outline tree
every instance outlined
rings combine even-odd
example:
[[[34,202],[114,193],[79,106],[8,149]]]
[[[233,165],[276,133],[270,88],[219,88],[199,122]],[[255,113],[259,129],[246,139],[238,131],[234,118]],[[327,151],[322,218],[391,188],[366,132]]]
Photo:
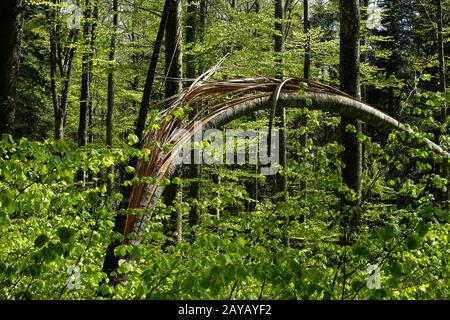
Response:
[[[69,36],[70,45],[62,44],[62,30],[63,26],[60,22],[58,12],[59,6],[59,1],[53,0],[54,7],[49,8],[48,18],[50,27],[50,83],[53,106],[54,114],[54,138],[57,140],[64,140],[64,131],[66,120],[70,89],[72,80],[73,67],[75,56],[77,46],[75,44],[79,35],[79,29],[72,29]],[[62,88],[60,96],[58,93],[58,74],[62,81]]]
[[[138,118],[136,123],[135,134],[138,141],[134,146],[140,146],[147,117],[150,104],[150,98],[152,93],[156,70],[158,64],[159,56],[162,44],[170,10],[172,5],[172,1],[166,0],[164,6],[151,58],[144,87],[144,90],[140,106]],[[112,241],[108,246],[105,257],[102,270],[111,277],[111,272],[117,270],[119,258],[115,255],[114,251],[121,243],[128,243],[128,239],[124,237],[124,239]],[[127,217],[125,215],[117,213],[114,219],[114,224],[113,231],[117,232],[121,234],[126,234],[127,226],[126,221]],[[128,207],[131,194],[131,187],[123,185],[121,191],[123,198],[120,204],[120,209],[125,209]],[[137,165],[137,159],[133,156],[128,163],[129,166],[134,167]],[[131,180],[133,176],[130,172],[125,177],[125,179]],[[111,278],[114,284],[116,284],[118,279]]]
[[[358,99],[361,97],[360,86],[360,72],[359,68],[360,62],[360,23],[359,0],[340,0],[340,87],[342,91]],[[354,131],[348,129],[353,126],[359,134],[361,131],[361,121],[345,117],[341,117],[341,141],[345,149],[342,154],[342,160],[344,167],[342,173],[344,183],[352,190],[356,193],[356,197],[350,200],[344,196],[342,199],[343,204],[354,205],[360,201],[361,193],[362,161],[362,147]]]
[[[2,42],[0,49],[0,115],[0,135],[4,133],[13,133],[16,104],[16,87],[20,58],[24,5],[22,0],[3,0],[0,4],[0,38]]]
[[[188,167],[187,178],[191,180],[188,196],[192,201],[189,216],[189,224],[193,226],[198,224],[200,219],[200,213],[199,206],[201,186],[200,184],[201,174],[201,164],[190,164]],[[186,32],[186,45],[190,48],[191,52],[197,41],[197,33],[198,25],[197,27],[198,15],[198,6],[194,0],[190,0],[188,3],[187,12],[188,16],[187,16],[185,28]],[[197,76],[196,60],[194,54],[190,53],[186,55],[186,76],[189,78],[188,85],[192,84],[192,80]],[[191,151],[191,158],[193,159],[195,155],[194,150]],[[194,111],[191,116],[191,117],[195,115]]]
[[[106,146],[112,146],[113,140],[113,130],[114,108],[115,78],[114,69],[112,66],[108,73],[108,82],[107,101],[106,136]],[[109,58],[110,63],[113,63],[115,61],[116,47],[117,32],[118,24],[118,0],[113,0],[113,4],[112,8],[113,12],[113,31],[112,31],[110,47]]]
[[[276,60],[277,68],[277,76],[279,79],[283,79],[283,73],[282,69],[283,61],[282,56],[285,45],[285,24],[283,20],[285,9],[283,0],[275,0],[275,29],[278,33],[275,35],[274,48],[275,53],[277,56]],[[284,107],[282,107],[277,109],[276,117],[277,115],[280,119],[280,129],[279,134],[280,138],[279,145],[279,163],[282,168],[286,168],[287,163],[286,142],[287,144],[286,119],[286,111]],[[275,193],[282,193],[281,199],[285,200],[288,196],[287,193],[288,189],[287,182],[287,177],[279,172],[278,172],[275,178],[275,187],[274,189]],[[285,244],[288,248],[290,245],[289,237],[284,234]]]
[[[88,109],[90,105],[90,85],[92,77],[92,61],[94,53],[96,30],[98,15],[98,0],[93,0],[94,4],[89,0],[85,0],[85,20],[83,30],[83,39],[87,48],[83,54],[82,59],[81,92],[80,90],[80,110],[78,132],[78,146],[82,146],[86,145],[88,137],[87,138]]]
[[[443,23],[442,6],[442,0],[435,0],[436,4],[437,18],[437,42],[439,65],[439,91],[445,95],[446,91],[446,69],[445,60],[444,37]],[[448,102],[444,101],[441,114],[441,121],[445,123],[447,116],[447,103]]]
[[[166,27],[165,48],[165,93],[166,99],[170,102],[175,95],[179,94],[182,90],[182,32],[181,17],[182,9],[181,0],[169,0],[173,2],[168,15],[168,19]],[[178,209],[174,209],[172,214],[170,224],[168,227],[169,232],[175,231],[178,243],[182,241],[182,211]],[[165,199],[167,205],[176,207],[174,201],[177,201],[177,196],[180,191],[179,185],[171,184],[169,188],[166,190]]]

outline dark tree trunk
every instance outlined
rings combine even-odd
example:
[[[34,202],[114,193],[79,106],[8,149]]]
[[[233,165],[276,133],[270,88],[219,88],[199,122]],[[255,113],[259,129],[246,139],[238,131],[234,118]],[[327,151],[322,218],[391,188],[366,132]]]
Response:
[[[86,145],[87,141],[86,133],[87,125],[87,115],[89,95],[89,62],[90,54],[87,49],[87,51],[83,53],[82,60],[81,88],[80,95],[79,119],[78,132],[78,146],[82,146]],[[85,9],[84,16],[85,20],[83,28],[83,40],[87,42],[86,40],[90,39],[92,26],[89,20],[91,19],[92,13],[91,3],[90,0],[85,0]]]
[[[137,146],[140,146],[141,141],[148,113],[155,75],[162,43],[168,18],[169,10],[172,4],[172,0],[166,0],[163,11],[156,39],[154,45],[153,51],[147,75],[142,99],[139,112],[139,115],[136,126],[135,133],[139,140]],[[110,243],[107,249],[102,270],[110,276],[111,272],[117,270],[119,258],[115,256],[114,249],[121,244],[122,244],[125,239],[121,240],[116,240]],[[124,233],[126,219],[126,215],[120,214],[116,214],[113,231],[122,234]],[[123,196],[120,206],[120,209],[127,209],[131,193],[131,187],[124,186],[120,189]],[[128,164],[130,166],[135,167],[137,163],[137,158],[131,158]],[[132,174],[127,174],[124,178],[127,180],[131,180],[133,176]],[[116,279],[111,279],[114,284],[117,283]]]
[[[304,11],[304,32],[306,35],[305,53],[304,62],[304,78],[306,79],[310,79],[311,65],[311,46],[309,32],[310,28],[309,9],[309,0],[305,0],[303,1]]]
[[[206,26],[207,6],[207,0],[200,0],[200,4],[199,25],[199,41],[202,45],[203,44],[206,30]],[[202,58],[199,59],[198,74],[202,75],[205,69],[204,62],[204,61]]]
[[[182,8],[181,4],[181,0],[170,0],[173,2],[170,11],[166,28],[165,47],[165,70],[166,74],[165,89],[165,95],[167,99],[177,94],[182,91],[182,64],[181,43],[182,39],[181,18],[181,12]]]
[[[364,51],[361,50],[360,59],[361,63],[366,63],[368,58],[366,53],[367,47],[366,49],[367,43],[368,33],[369,31],[367,27],[367,23],[369,18],[368,9],[369,4],[369,0],[360,0],[360,8],[361,20],[363,28],[362,27],[363,32],[361,35],[361,46],[363,47]],[[363,82],[360,87],[361,87],[361,98],[364,102],[366,99],[366,86]]]
[[[445,95],[446,91],[446,73],[445,56],[443,28],[442,4],[442,0],[435,0],[437,15],[437,43],[439,66],[439,73],[438,77],[439,83],[438,90]],[[450,199],[450,190],[444,191],[438,190],[437,195],[437,199],[440,200],[445,201]],[[445,123],[447,119],[447,100],[445,99],[441,108],[441,122]],[[449,169],[441,167],[438,173],[448,179],[449,175]],[[438,133],[436,136],[440,135]]]
[[[93,0],[94,4],[89,0],[85,0],[85,20],[83,32],[83,38],[89,46],[89,49],[83,54],[82,61],[82,67],[80,101],[80,111],[78,131],[78,145],[82,146],[86,145],[88,138],[87,126],[88,118],[88,111],[90,102],[90,87],[92,76],[92,68],[93,64],[92,61],[95,49],[96,29],[98,17],[98,0]],[[93,22],[90,22],[91,18],[93,18]]]
[[[176,95],[182,91],[182,54],[181,50],[182,38],[182,29],[181,25],[182,13],[182,9],[181,0],[172,0],[172,5],[168,17],[168,21],[166,26],[165,49],[165,72],[166,76],[165,87],[165,94],[166,98],[170,98]],[[170,234],[175,233],[178,242],[182,241],[182,211],[177,209],[173,211],[171,218],[170,224],[167,228]],[[167,189],[170,191],[167,197],[166,205],[171,206],[175,204],[176,196],[180,189],[178,185],[174,185]]]
[[[57,7],[49,9],[48,22],[50,26],[50,84],[54,114],[54,138],[57,140],[64,140],[64,133],[69,95],[72,77],[73,64],[75,57],[76,46],[67,49],[63,53],[62,45],[58,36],[61,26],[58,22]],[[69,35],[72,45],[77,41],[79,30],[71,30]],[[58,92],[58,69],[62,82],[62,89],[60,96]],[[59,1],[53,0],[55,6]]]
[[[115,85],[114,70],[112,66],[108,74],[107,106],[106,129],[106,146],[112,146],[113,134],[113,125],[114,103],[114,93]],[[116,45],[116,41],[117,35],[116,35],[118,24],[118,0],[113,0],[113,32],[111,38],[109,57],[110,63],[113,63],[115,59]]]
[[[360,21],[359,0],[340,0],[340,86],[342,91],[359,99],[360,99]],[[341,142],[345,149],[342,153],[341,157],[344,167],[342,171],[343,181],[348,187],[357,193],[357,200],[348,200],[343,194],[340,201],[344,205],[353,206],[358,204],[360,200],[361,192],[362,158],[362,145],[358,140],[355,132],[350,132],[346,130],[348,125],[354,126],[358,132],[361,132],[361,121],[352,119],[347,117],[341,117]],[[356,224],[355,217],[347,217],[343,223],[345,228],[351,228]]]
[[[186,44],[192,50],[196,42],[197,24],[197,13],[198,11],[196,1],[192,0],[188,0],[186,24],[185,28],[186,32]],[[196,77],[196,68],[195,57],[192,53],[186,54],[186,74],[189,79],[192,79]]]
[[[443,32],[442,0],[436,0],[437,16],[437,45],[438,49],[439,69],[439,91],[445,94],[446,90],[446,73],[445,56]],[[442,108],[441,121],[445,123],[447,116],[447,105],[446,100]]]
[[[191,200],[191,206],[189,216],[189,224],[192,226],[199,224],[200,218],[199,207],[197,203],[200,199],[200,192],[201,188],[200,184],[201,172],[201,164],[190,164],[188,167],[187,178],[191,180],[188,196]],[[197,26],[198,10],[196,2],[193,0],[189,0],[187,10],[188,15],[185,28],[186,32],[186,44],[193,48],[197,41]],[[186,64],[186,74],[189,79],[188,84],[192,84],[192,79],[196,78],[197,74],[197,70],[195,60],[195,56],[191,53],[187,55]],[[191,158],[194,159],[194,150],[192,150]]]
[[[309,0],[303,0],[304,18],[304,32],[306,35],[306,43],[305,48],[304,65],[303,76],[306,80],[311,78],[311,43],[309,34],[311,23],[310,25],[309,10]],[[306,178],[301,181],[300,187],[304,194],[304,198],[305,204],[308,196],[307,189],[308,187]],[[307,146],[308,133],[306,129],[304,134],[300,136],[300,145],[304,148],[308,147]],[[302,115],[299,122],[299,127],[307,127],[307,115]],[[301,218],[302,221],[304,221],[306,217],[303,215]]]
[[[284,19],[284,0],[275,0],[275,30],[279,33],[275,35],[274,50],[276,55],[277,75],[278,79],[283,79],[283,59],[281,55],[284,51],[285,43],[284,44],[285,34],[285,22],[279,21]],[[276,116],[280,118],[280,128],[279,135],[280,139],[279,144],[279,163],[282,168],[285,168],[287,164],[286,151],[286,111],[284,107],[278,108]],[[278,172],[275,178],[275,193],[282,193],[282,198],[277,197],[277,201],[284,201],[287,197],[287,177]],[[289,237],[285,235],[284,240],[285,246],[290,247],[290,241]],[[289,223],[288,219],[287,223]]]
[[[116,43],[118,23],[118,0],[113,0],[113,32],[111,38],[109,57],[110,64],[110,68],[108,75],[107,102],[106,129],[106,146],[111,147],[113,143],[113,131],[114,109],[115,78],[114,71],[114,67],[112,64],[114,63],[116,50]],[[109,176],[113,171],[113,167],[109,167],[107,171],[107,193],[110,197],[112,195],[113,181]]]
[[[20,57],[20,53],[22,34],[23,16],[22,12],[23,8],[23,0],[0,0],[0,37],[2,44],[0,48],[0,136],[5,133],[12,134],[15,120],[16,98],[16,87]]]

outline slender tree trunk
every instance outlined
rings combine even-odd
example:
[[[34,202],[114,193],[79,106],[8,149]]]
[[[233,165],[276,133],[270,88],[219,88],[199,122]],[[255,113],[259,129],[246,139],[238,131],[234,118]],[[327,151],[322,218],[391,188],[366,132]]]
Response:
[[[113,0],[113,28],[110,45],[109,60],[111,64],[110,69],[108,75],[107,103],[106,131],[106,145],[110,147],[112,146],[113,134],[114,97],[115,82],[114,71],[114,67],[111,65],[114,63],[116,50],[116,43],[118,23],[118,0]]]
[[[443,27],[442,4],[442,0],[436,0],[437,16],[437,41],[439,65],[439,91],[445,94],[446,90],[446,74],[445,55],[443,33]],[[445,122],[447,118],[447,102],[445,101],[442,108],[441,117],[441,122]]]
[[[342,91],[359,99],[360,99],[360,72],[359,68],[360,64],[360,21],[359,0],[340,0],[340,86]],[[341,117],[341,134],[342,144],[345,149],[341,155],[344,166],[342,173],[344,183],[357,194],[357,200],[349,200],[343,195],[341,201],[343,205],[353,206],[358,204],[360,200],[361,194],[362,156],[362,146],[356,137],[356,133],[346,130],[348,125],[356,127],[357,132],[361,132],[361,121],[352,119],[347,117]],[[345,221],[345,227],[352,229],[355,223],[355,217],[351,217]]]
[[[172,4],[172,0],[166,0],[157,34],[149,67],[147,74],[144,90],[139,112],[139,116],[136,124],[135,133],[139,140],[137,145],[140,146],[143,133],[148,113],[155,75],[160,53],[162,43],[168,18],[169,10]],[[119,258],[115,256],[114,249],[121,244],[122,244],[125,239],[120,241],[116,240],[110,243],[107,249],[102,270],[110,276],[112,271],[117,270]],[[125,229],[126,215],[120,214],[116,214],[113,231],[123,234]],[[123,196],[120,206],[120,209],[127,209],[131,194],[131,187],[124,186],[120,189]],[[128,164],[130,166],[135,167],[137,163],[137,158],[131,158]],[[132,179],[132,174],[128,174],[124,177],[127,181]],[[119,279],[111,279],[115,285]]]
[[[114,110],[115,77],[113,64],[115,60],[116,46],[117,33],[118,23],[118,0],[113,0],[113,28],[110,45],[109,60],[111,64],[108,76],[107,101],[106,129],[106,144],[108,147],[112,147],[113,141],[113,132]],[[109,167],[107,171],[107,193],[110,197],[112,194],[112,188],[113,180],[109,177],[113,173],[114,167]]]
[[[444,32],[443,27],[442,4],[442,0],[435,0],[437,15],[437,43],[439,66],[439,91],[446,96],[446,72],[445,55],[445,51],[443,33]],[[446,98],[441,108],[441,122],[444,123],[447,121],[447,101]],[[444,191],[438,191],[437,199],[445,201],[450,199],[450,190]],[[440,167],[442,168],[439,168],[440,174],[448,179],[449,175],[449,169]]]
[[[0,0],[0,37],[2,44],[0,48],[0,136],[5,133],[12,134],[15,120],[16,100],[16,87],[19,65],[22,34],[23,16],[22,12],[23,8],[23,0]]]
[[[58,40],[58,31],[61,26],[58,22],[56,7],[49,9],[52,11],[48,16],[48,20],[50,27],[50,84],[54,113],[54,138],[57,140],[64,140],[64,131],[66,119],[68,102],[72,78],[73,64],[75,58],[76,46],[74,45],[67,49],[64,53]],[[73,45],[77,41],[79,30],[71,30],[69,36]],[[58,79],[57,68],[59,71],[59,75],[62,79],[62,90],[60,96],[58,92]],[[52,2],[56,5],[58,2],[55,0]]]
[[[96,29],[98,17],[98,0],[93,0],[93,4],[90,0],[85,0],[85,22],[83,32],[83,38],[89,46],[89,49],[83,54],[82,61],[82,67],[80,101],[80,111],[78,133],[78,145],[82,146],[86,145],[88,138],[87,126],[89,106],[91,102],[90,98],[90,86],[92,78],[93,57],[94,57],[96,33]],[[93,18],[93,22],[89,21]]]
[[[284,51],[285,27],[285,23],[282,21],[278,21],[284,19],[284,0],[275,0],[275,30],[279,33],[275,35],[274,48],[275,54],[279,56],[276,57],[277,72],[277,76],[279,79],[283,79],[283,59],[281,55]],[[280,117],[280,128],[279,135],[280,139],[279,144],[279,163],[282,168],[286,168],[287,163],[286,144],[287,133],[286,128],[286,111],[284,107],[278,108],[276,116]],[[287,177],[278,172],[275,178],[275,193],[283,193],[282,197],[276,199],[284,202],[287,198]],[[284,238],[284,242],[287,247],[291,246],[289,237],[285,235]],[[289,218],[285,223],[289,224]]]
[[[304,32],[306,35],[306,43],[305,48],[304,65],[303,76],[306,80],[311,78],[311,43],[309,34],[311,23],[310,25],[309,10],[309,0],[303,0],[304,18]],[[307,189],[308,187],[306,177],[300,182],[300,187],[304,194],[304,200],[306,204],[308,194],[307,193]],[[307,146],[308,133],[306,129],[304,134],[300,136],[300,145],[304,148],[308,147]],[[307,114],[301,116],[299,125],[302,127],[307,127]],[[302,221],[305,221],[306,217],[304,214],[301,218]]]
[[[173,2],[168,17],[168,21],[166,26],[165,49],[165,70],[166,74],[165,89],[165,94],[166,98],[170,98],[182,91],[182,54],[181,50],[182,38],[182,29],[181,25],[182,13],[182,9],[181,0],[170,0]],[[170,223],[169,232],[171,233],[173,227],[177,237],[177,242],[181,241],[182,237],[182,211],[177,209],[173,212]],[[177,201],[176,195],[179,193],[180,189],[178,185],[174,185],[172,192],[175,196],[168,196],[169,201],[165,204],[169,206],[174,205],[173,201]],[[173,188],[169,188],[170,191]]]
[[[361,50],[360,59],[361,63],[366,63],[367,61],[367,55],[366,50],[368,34],[369,31],[367,27],[368,20],[369,16],[368,12],[369,0],[360,0],[360,8],[361,20],[363,27],[363,32],[361,35],[361,48],[362,46],[364,50],[365,51]],[[366,99],[366,85],[362,82],[360,86],[361,88],[361,98],[364,102]]]
[[[200,187],[201,169],[201,164],[188,164],[187,177],[190,181],[190,187],[188,193],[188,197],[191,201],[191,205],[189,215],[189,225],[192,226],[199,224],[200,218],[199,206],[201,185]],[[186,32],[186,43],[191,47],[191,51],[197,40],[197,22],[198,10],[196,2],[193,0],[189,0],[187,10],[188,15],[185,28]],[[186,74],[189,79],[188,84],[190,85],[192,81],[197,75],[197,71],[194,54],[188,53],[186,61]],[[195,159],[195,152],[193,148],[191,151],[191,159]]]
[[[78,131],[78,146],[82,146],[86,145],[87,141],[87,116],[89,97],[89,65],[90,52],[87,50],[83,53],[82,60],[81,88],[80,95],[79,120]],[[89,43],[86,39],[90,39],[91,35],[92,26],[90,20],[92,16],[92,5],[90,0],[85,0],[85,9],[84,16],[85,20],[83,28],[83,40]]]
[[[206,27],[207,7],[207,0],[200,0],[200,5],[199,26],[199,43],[203,45],[205,38]],[[198,70],[198,74],[203,74],[205,69],[204,60],[205,59],[201,58],[199,60]]]
[[[304,0],[303,2],[304,16],[304,32],[306,36],[305,52],[304,63],[304,75],[303,75],[305,79],[310,79],[311,65],[311,46],[309,32],[310,28],[309,11],[309,0]]]
[[[182,8],[181,4],[181,0],[171,0],[173,3],[170,11],[166,28],[165,49],[165,69],[167,78],[165,82],[165,93],[167,99],[181,92],[182,90],[182,62],[181,43],[182,39],[181,18],[181,12]]]
[[[188,0],[187,13],[186,24],[185,28],[186,36],[186,45],[190,47],[191,51],[196,42],[197,20],[197,5],[195,0]],[[189,79],[192,79],[196,77],[196,68],[195,57],[192,53],[186,54],[186,74]]]
[[[59,25],[57,22],[56,8],[50,8],[51,12],[48,15],[48,22],[51,26],[50,35],[50,84],[54,114],[54,120],[55,125],[54,132],[54,138],[57,140],[63,140],[63,135],[64,115],[61,110],[58,94],[57,81],[57,54],[56,31]],[[60,67],[61,76],[63,73],[62,67]],[[56,4],[56,0],[53,0],[53,4]]]

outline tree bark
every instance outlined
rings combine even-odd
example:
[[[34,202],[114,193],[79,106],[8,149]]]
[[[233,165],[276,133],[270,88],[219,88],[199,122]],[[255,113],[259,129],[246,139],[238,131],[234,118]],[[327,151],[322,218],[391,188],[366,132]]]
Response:
[[[446,74],[445,55],[443,33],[443,27],[442,4],[441,0],[436,0],[437,18],[437,45],[438,49],[439,69],[439,91],[445,94],[446,92]],[[445,123],[447,116],[447,102],[445,101],[442,108],[441,117],[441,121]]]
[[[388,133],[395,129],[404,131],[410,134],[415,134],[412,130],[408,128],[400,122],[386,114],[367,104],[350,97],[321,91],[315,92],[310,91],[306,92],[305,96],[299,96],[297,91],[290,93],[282,93],[279,98],[278,103],[285,108],[297,108],[310,99],[312,102],[310,109],[334,113],[338,113],[348,118],[360,119],[381,132]],[[256,111],[266,109],[271,100],[271,95],[262,97],[258,97],[230,107],[214,115],[205,115],[203,126],[204,129],[213,128],[217,128],[229,122]],[[137,192],[134,194],[137,198],[131,200],[140,208],[152,208],[160,198],[165,186],[147,185],[141,193]],[[131,226],[130,230],[125,230],[126,233],[130,231],[134,232],[139,236],[135,243],[139,243],[139,237],[143,233],[148,222],[148,216],[138,216],[140,217],[129,216],[127,224]],[[413,141],[413,147],[425,146],[433,152],[441,155],[446,159],[450,159],[450,154],[428,139]],[[167,168],[163,171],[155,171],[155,179],[171,178],[179,165],[168,159],[160,167]],[[178,152],[183,148],[179,147],[174,153]]]
[[[200,220],[200,215],[198,203],[200,200],[200,193],[201,187],[200,183],[201,173],[201,164],[188,164],[187,178],[190,179],[190,186],[187,197],[191,199],[191,206],[189,216],[189,225],[192,226],[199,224]],[[189,0],[187,10],[188,16],[187,16],[185,28],[186,32],[186,44],[193,48],[197,41],[197,28],[198,8],[196,2],[193,0]],[[192,53],[188,53],[186,61],[186,74],[189,80],[187,85],[191,85],[193,80],[197,75],[197,71],[195,57]],[[195,153],[193,149],[191,153],[191,158],[194,159]]]
[[[137,145],[140,146],[143,133],[148,113],[155,75],[162,43],[166,27],[169,10],[172,4],[172,0],[166,0],[165,3],[152,54],[144,88],[143,96],[141,102],[138,119],[136,124],[135,133],[139,140]],[[118,246],[123,243],[123,240],[115,240],[109,244],[108,248],[107,248],[102,270],[110,276],[112,271],[116,270],[118,266],[118,262],[120,258],[115,256],[114,249]],[[123,234],[125,229],[126,216],[122,214],[116,214],[113,231],[118,233]],[[128,206],[131,194],[131,187],[122,186],[121,191],[123,198],[120,205],[120,209],[126,209]],[[128,164],[130,166],[135,167],[137,163],[137,158],[131,158]],[[125,175],[125,180],[131,180],[133,177],[132,173]],[[115,284],[118,282],[110,277],[111,281]]]
[[[83,55],[82,60],[81,90],[80,93],[80,110],[78,132],[78,146],[86,146],[88,139],[87,125],[88,123],[88,111],[90,103],[90,87],[92,76],[92,68],[93,64],[92,61],[95,49],[96,29],[98,17],[98,0],[93,0],[93,4],[90,0],[85,0],[85,22],[83,28],[83,39],[89,47]],[[89,21],[93,18],[93,22]]]
[[[169,0],[173,2],[168,17],[168,21],[166,26],[165,49],[165,71],[166,75],[165,88],[165,92],[166,100],[178,94],[182,91],[182,53],[181,49],[182,39],[182,34],[181,19],[182,9],[181,0]],[[175,233],[177,242],[181,242],[182,238],[182,211],[178,209],[173,211],[169,224],[168,229],[169,234]],[[179,185],[173,185],[168,189],[170,191],[166,198],[166,206],[173,206],[177,200],[176,196],[180,190]]]
[[[7,133],[12,134],[14,126],[16,105],[16,86],[19,66],[22,35],[23,17],[23,0],[2,0],[0,3],[0,37],[2,44],[0,48],[0,135]]]
[[[115,78],[114,69],[114,65],[116,49],[116,45],[118,22],[118,0],[113,0],[113,4],[112,8],[113,12],[113,28],[110,45],[109,59],[110,65],[108,76],[107,101],[106,129],[106,143],[107,147],[112,147],[113,143],[113,132],[114,110]],[[110,197],[112,195],[113,181],[109,176],[113,173],[114,167],[109,167],[107,171],[107,193]]]
[[[358,99],[361,97],[360,88],[360,21],[359,0],[340,0],[340,86],[342,91]],[[342,144],[345,149],[341,156],[344,167],[342,172],[343,178],[343,182],[351,189],[357,193],[358,200],[352,201],[346,200],[344,195],[341,200],[344,205],[355,205],[360,201],[361,191],[362,161],[362,147],[354,132],[350,132],[346,130],[348,125],[354,126],[359,134],[361,131],[361,121],[345,116],[341,118],[341,134]]]
[[[303,76],[306,80],[311,78],[311,43],[309,33],[311,25],[309,15],[309,0],[303,0],[304,18],[304,32],[306,35],[306,43],[305,48],[304,65]],[[308,186],[307,182],[306,178],[300,182],[300,188],[304,194],[304,200],[306,204],[308,195],[307,190]],[[307,146],[308,133],[306,129],[304,134],[300,136],[300,145],[304,148],[308,147]],[[299,126],[303,127],[307,127],[308,121],[306,114],[301,116],[299,123]],[[305,221],[306,217],[304,214],[301,218],[302,221]]]
[[[110,68],[108,75],[107,103],[106,131],[106,145],[111,147],[113,142],[113,132],[114,98],[115,84],[114,69],[113,64],[115,60],[117,31],[118,25],[118,0],[113,0],[113,8],[112,6],[113,14],[113,32],[111,37],[109,57],[109,62],[111,63]]]
[[[82,60],[81,88],[80,95],[79,120],[78,131],[78,146],[82,146],[86,145],[87,141],[87,114],[89,95],[89,64],[90,52],[87,50],[83,53]],[[87,39],[90,40],[92,27],[90,20],[92,16],[92,9],[90,0],[85,0],[85,9],[84,16],[85,20],[83,28],[83,40],[88,43]]]
[[[275,0],[275,30],[279,33],[275,35],[274,50],[276,55],[277,76],[280,80],[283,79],[283,65],[284,61],[281,54],[284,52],[285,42],[284,44],[285,36],[285,24],[283,20],[285,11],[283,0]],[[286,141],[287,141],[286,120],[286,109],[282,106],[278,108],[276,115],[280,120],[280,124],[279,135],[280,139],[279,144],[279,164],[282,169],[286,168],[287,164]],[[288,197],[287,193],[288,189],[286,175],[281,175],[279,170],[275,178],[275,194],[282,193],[282,197],[277,197],[275,201],[285,201]],[[284,235],[284,242],[287,248],[290,246],[290,240],[288,236]],[[285,223],[289,224],[289,218]]]
[[[197,5],[195,0],[188,0],[187,13],[186,24],[185,28],[186,36],[186,45],[189,46],[191,51],[196,42],[197,38],[196,34],[197,32],[197,11],[198,13]],[[186,54],[186,75],[190,80],[196,78],[196,68],[195,57],[192,53]]]
[[[167,99],[181,92],[182,90],[182,61],[181,44],[182,39],[181,16],[181,12],[182,8],[181,4],[181,0],[170,0],[173,2],[168,17],[168,21],[166,26],[165,49],[165,70],[166,74],[165,89],[165,95]]]
[[[207,8],[207,0],[200,0],[200,7],[199,28],[199,41],[202,45],[204,43],[206,30],[206,26]],[[204,60],[205,59],[201,58],[199,60],[198,70],[198,74],[203,74],[205,69],[205,65]]]
[[[304,0],[303,2],[304,16],[304,32],[306,36],[305,52],[304,61],[304,75],[303,75],[305,79],[310,79],[311,65],[311,46],[309,32],[310,28],[309,9],[309,0]]]

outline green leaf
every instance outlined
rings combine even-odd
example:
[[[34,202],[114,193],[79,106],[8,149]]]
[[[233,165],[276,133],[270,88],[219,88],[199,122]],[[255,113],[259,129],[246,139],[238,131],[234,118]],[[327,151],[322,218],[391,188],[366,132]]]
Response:
[[[355,254],[362,257],[368,257],[370,253],[370,252],[367,246],[357,246],[352,249]]]
[[[135,145],[139,142],[139,138],[135,135],[130,133],[127,138],[128,138],[128,144],[131,145]]]
[[[124,245],[120,245],[122,246],[119,246],[114,249],[114,253],[116,257],[122,257],[126,255],[127,253],[127,247]]]
[[[401,264],[397,262],[394,262],[391,266],[390,270],[392,275],[397,278],[401,276],[403,272],[403,269]]]
[[[427,233],[429,229],[429,225],[426,223],[422,221],[421,221],[417,227],[416,230],[416,232],[420,238],[423,238]]]
[[[42,234],[35,239],[34,243],[35,247],[40,248],[45,245],[48,241],[49,239],[46,235]]]
[[[57,230],[57,234],[59,238],[62,243],[68,243],[71,241],[75,234],[75,230],[66,227],[62,227]]]
[[[0,262],[0,274],[2,274],[6,272],[7,268],[7,264],[5,262],[1,261]]]
[[[417,235],[413,235],[409,237],[408,237],[406,241],[406,245],[409,250],[414,250],[418,248],[420,244],[420,239]]]

